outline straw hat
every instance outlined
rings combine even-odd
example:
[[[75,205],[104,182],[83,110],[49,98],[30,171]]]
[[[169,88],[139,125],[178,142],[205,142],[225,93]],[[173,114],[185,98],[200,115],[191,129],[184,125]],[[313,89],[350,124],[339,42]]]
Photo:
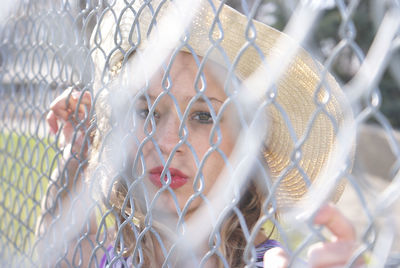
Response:
[[[266,141],[265,158],[273,178],[280,182],[276,194],[280,202],[287,203],[298,200],[306,193],[309,183],[314,183],[330,160],[330,155],[334,149],[338,130],[344,124],[345,114],[349,109],[344,95],[333,77],[328,73],[324,78],[324,87],[318,88],[321,81],[320,72],[321,66],[312,59],[310,55],[287,35],[257,21],[253,21],[256,31],[255,43],[265,56],[267,63],[270,56],[282,56],[285,52],[275,45],[278,40],[297,48],[296,54],[276,83],[277,92],[269,108],[272,126]],[[92,36],[92,55],[101,75],[117,73],[132,51],[136,52],[145,46],[147,35],[156,29],[155,25],[168,12],[170,1],[165,2],[158,0],[146,4],[142,1],[137,0],[131,5],[127,7],[125,1],[117,1],[100,21]],[[235,66],[235,74],[244,81],[261,66],[260,54],[253,47],[242,50],[247,43],[245,36],[248,19],[242,14],[224,4],[218,14],[219,24],[212,28],[216,11],[220,6],[220,2],[215,0],[210,1],[202,0],[187,30],[188,36],[187,45],[180,49],[188,52],[191,47],[197,55],[204,57],[212,45],[210,38],[218,41],[223,31],[223,39],[218,43],[226,54],[225,59],[217,48],[208,56],[214,61],[226,66],[230,66],[226,61],[227,57],[231,63],[240,57]],[[332,197],[335,201],[343,191],[343,184],[338,185]],[[293,151],[296,147],[290,133],[294,134],[300,147],[297,154]],[[322,104],[319,109],[316,103]]]

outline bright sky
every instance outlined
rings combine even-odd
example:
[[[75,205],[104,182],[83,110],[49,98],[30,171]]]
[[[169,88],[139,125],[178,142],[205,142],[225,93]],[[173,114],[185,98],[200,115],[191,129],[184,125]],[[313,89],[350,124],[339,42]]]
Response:
[[[4,22],[2,21],[9,15],[12,10],[12,9],[17,2],[18,1],[4,0],[2,2],[2,7],[0,9],[0,22]],[[14,2],[14,6],[13,4]]]

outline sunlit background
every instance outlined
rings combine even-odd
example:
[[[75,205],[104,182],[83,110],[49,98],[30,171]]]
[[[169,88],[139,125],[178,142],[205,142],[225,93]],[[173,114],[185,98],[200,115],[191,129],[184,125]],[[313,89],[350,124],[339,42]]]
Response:
[[[81,90],[90,90],[93,80],[89,51],[89,42],[91,33],[108,1],[74,0],[36,0],[2,1],[0,11],[0,259],[1,267],[40,267],[35,236],[35,226],[40,214],[40,202],[45,195],[51,172],[58,166],[62,158],[58,137],[50,135],[45,120],[51,101],[68,87],[73,86]],[[338,205],[356,225],[360,241],[372,250],[379,247],[383,250],[375,252],[379,265],[384,263],[388,267],[398,267],[400,263],[400,245],[398,241],[400,202],[400,145],[400,115],[400,2],[395,0],[343,1],[305,1],[285,0],[281,1],[229,0],[227,4],[247,15],[255,9],[255,18],[282,31],[287,30],[288,22],[293,19],[301,4],[315,10],[318,16],[302,42],[303,46],[334,75],[349,96],[356,96],[357,100],[352,103],[357,124],[357,143],[353,168],[349,173],[346,189]],[[289,229],[290,237],[299,236],[311,231]],[[382,53],[381,62],[374,61],[366,64],[366,57],[376,61],[375,53]],[[361,80],[368,81],[367,86],[359,82],[361,74]]]

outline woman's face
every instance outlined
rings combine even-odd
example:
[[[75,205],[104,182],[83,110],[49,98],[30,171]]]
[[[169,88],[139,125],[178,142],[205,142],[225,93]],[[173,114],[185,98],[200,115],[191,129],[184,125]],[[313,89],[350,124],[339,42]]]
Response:
[[[141,142],[145,141],[141,151],[145,165],[145,183],[148,189],[154,194],[163,186],[162,180],[168,181],[169,185],[176,197],[178,205],[175,204],[171,194],[167,189],[161,193],[156,203],[157,208],[164,212],[175,212],[178,206],[181,210],[196,191],[207,195],[225,166],[225,161],[230,155],[235,143],[235,132],[232,128],[232,120],[228,117],[230,113],[225,109],[218,124],[220,132],[219,139],[217,130],[210,139],[210,134],[214,125],[211,114],[212,109],[216,116],[220,111],[227,97],[217,77],[221,77],[221,73],[215,73],[216,70],[222,71],[220,67],[215,69],[204,68],[203,72],[205,79],[206,89],[203,96],[194,101],[196,95],[195,86],[195,80],[198,68],[192,55],[188,53],[180,52],[173,61],[169,74],[169,84],[165,81],[164,88],[161,84],[164,71],[159,71],[153,78],[146,93],[138,99],[135,106],[137,119],[137,136]],[[198,195],[190,204],[188,208],[188,214],[196,210],[203,200]],[[149,111],[154,109],[153,116],[156,128],[151,127],[151,123],[145,124]],[[181,131],[182,139],[180,138],[179,128],[182,123],[177,110],[182,116],[187,112],[187,116],[183,121],[187,131]],[[166,162],[171,157],[165,176],[161,178],[164,167],[162,159]],[[146,139],[147,134],[153,132],[154,140]],[[170,87],[168,95],[164,90],[166,86]],[[199,171],[198,182],[194,183]],[[201,88],[202,83],[198,82],[198,88]],[[210,103],[211,108],[205,99]],[[147,104],[150,99],[150,106]]]

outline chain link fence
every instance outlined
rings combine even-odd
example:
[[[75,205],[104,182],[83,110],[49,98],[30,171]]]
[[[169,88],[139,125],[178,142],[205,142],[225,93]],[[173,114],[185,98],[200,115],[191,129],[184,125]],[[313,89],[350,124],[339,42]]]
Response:
[[[290,257],[289,267],[307,267],[307,249],[316,242],[329,240],[332,236],[326,229],[313,224],[316,212],[325,202],[334,198],[337,206],[355,226],[357,244],[345,267],[356,267],[362,258],[366,267],[396,267],[400,266],[399,223],[399,179],[400,153],[398,128],[400,19],[400,1],[294,1],[201,1],[22,0],[5,2],[1,16],[0,51],[0,264],[4,267],[226,267],[259,267],[262,241],[277,241]],[[277,160],[278,151],[285,151],[284,158]],[[261,26],[251,18],[272,26]],[[310,192],[303,196],[302,191],[310,186]],[[320,63],[313,62],[309,54]]]

